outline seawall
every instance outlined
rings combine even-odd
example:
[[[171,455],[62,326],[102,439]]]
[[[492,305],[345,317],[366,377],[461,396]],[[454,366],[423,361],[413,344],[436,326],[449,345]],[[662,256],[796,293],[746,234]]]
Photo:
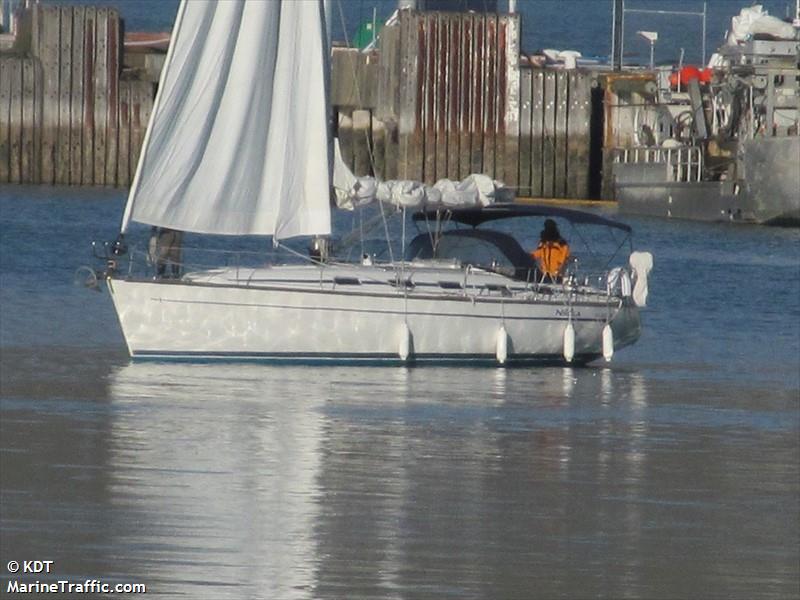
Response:
[[[473,172],[483,172],[517,189],[518,196],[574,199],[607,197],[608,180],[603,175],[604,146],[620,137],[609,125],[605,75],[588,70],[540,68],[520,53],[520,19],[512,14],[402,11],[395,22],[384,27],[376,49],[369,51],[337,47],[333,49],[331,98],[344,159],[358,175],[374,174],[382,178],[410,178],[432,183],[441,178],[460,179]],[[126,34],[118,11],[112,8],[37,4],[18,13],[14,46],[0,53],[0,182],[130,186],[152,106],[166,45],[136,47],[135,34]]]
[[[123,67],[122,24],[117,9],[85,6],[60,6],[39,4],[19,14],[15,47],[0,58],[0,182],[19,183],[126,186],[130,184],[152,107],[154,84]]]

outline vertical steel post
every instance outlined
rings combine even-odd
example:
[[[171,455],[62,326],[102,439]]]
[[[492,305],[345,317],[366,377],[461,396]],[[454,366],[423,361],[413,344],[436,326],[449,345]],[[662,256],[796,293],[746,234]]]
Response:
[[[615,71],[621,70],[622,66],[622,55],[624,31],[624,0],[613,0],[612,25],[612,66]]]
[[[702,55],[703,67],[707,66],[706,65],[706,32],[707,6],[707,2],[703,1],[703,24],[702,31],[703,29],[702,38]]]

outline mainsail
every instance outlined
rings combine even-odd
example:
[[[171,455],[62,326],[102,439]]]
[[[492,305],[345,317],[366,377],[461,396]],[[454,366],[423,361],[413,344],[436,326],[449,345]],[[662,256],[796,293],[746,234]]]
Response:
[[[460,208],[486,206],[499,202],[513,202],[514,193],[501,182],[493,180],[485,174],[472,174],[460,181],[441,179],[431,186],[412,180],[394,180],[382,181],[370,176],[355,176],[343,160],[338,139],[334,139],[334,152],[332,181],[337,207],[341,209],[351,210],[378,201],[384,204],[403,209],[419,210]]]
[[[323,1],[317,0],[259,1],[238,0],[216,1],[182,0],[153,113],[123,219],[123,233],[130,220],[183,231],[233,235],[273,235],[278,239],[301,235],[330,234],[330,180],[326,80],[329,61]]]

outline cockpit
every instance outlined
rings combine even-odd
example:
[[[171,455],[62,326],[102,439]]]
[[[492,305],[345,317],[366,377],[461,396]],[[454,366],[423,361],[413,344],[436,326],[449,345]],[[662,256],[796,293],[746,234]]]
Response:
[[[408,261],[425,260],[457,261],[462,265],[469,265],[499,272],[518,278],[527,279],[530,270],[535,267],[534,261],[511,235],[499,231],[475,229],[457,229],[443,232],[438,236],[434,236],[427,232],[420,233],[409,244],[405,256]]]

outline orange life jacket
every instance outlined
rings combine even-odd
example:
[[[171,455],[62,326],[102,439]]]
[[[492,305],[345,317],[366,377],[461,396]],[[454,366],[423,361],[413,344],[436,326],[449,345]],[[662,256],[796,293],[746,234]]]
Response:
[[[540,242],[537,248],[531,255],[537,262],[540,271],[545,274],[553,278],[559,275],[566,262],[570,255],[569,244],[556,242]]]

